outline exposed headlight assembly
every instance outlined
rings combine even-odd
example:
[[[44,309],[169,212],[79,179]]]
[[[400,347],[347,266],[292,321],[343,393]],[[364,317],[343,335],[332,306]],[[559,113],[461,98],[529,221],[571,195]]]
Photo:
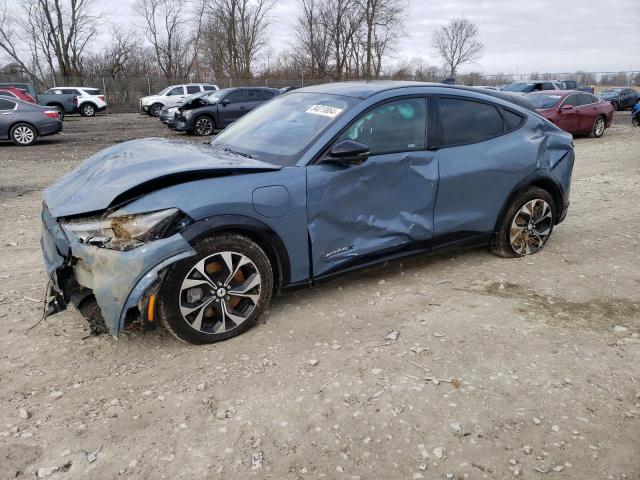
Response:
[[[163,238],[169,234],[181,229],[192,221],[178,209],[173,208],[153,212],[138,214],[128,214],[118,211],[106,217],[95,217],[76,219],[63,223],[63,226],[75,234],[82,242],[117,250],[129,250],[149,242]]]

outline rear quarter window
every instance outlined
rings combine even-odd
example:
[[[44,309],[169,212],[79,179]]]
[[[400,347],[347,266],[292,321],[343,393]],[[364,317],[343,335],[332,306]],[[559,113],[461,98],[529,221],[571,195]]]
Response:
[[[471,100],[452,98],[438,98],[438,105],[439,120],[441,127],[441,147],[445,147],[475,143],[490,139],[506,133],[503,118],[497,107],[489,104]]]
[[[0,110],[11,110],[15,108],[16,107],[16,103],[12,101],[8,100],[4,98],[0,98]]]
[[[94,96],[100,95],[100,90],[98,89],[83,89],[86,94]]]

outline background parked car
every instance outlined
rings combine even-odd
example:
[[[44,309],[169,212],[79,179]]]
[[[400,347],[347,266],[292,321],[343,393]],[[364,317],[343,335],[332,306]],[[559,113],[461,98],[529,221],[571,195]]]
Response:
[[[77,96],[77,110],[82,116],[89,117],[93,116],[98,112],[107,108],[107,104],[105,100],[105,96],[97,88],[83,87],[57,87],[50,89],[43,94],[50,102],[51,95],[73,95]],[[38,102],[42,104],[42,99]]]
[[[561,86],[557,82],[553,81],[520,81],[509,84],[500,90],[520,94],[524,94],[536,91],[551,90],[561,90]]]
[[[600,94],[601,98],[611,103],[615,110],[621,110],[632,107],[634,105],[640,100],[640,93],[631,88],[612,88],[604,90]]]
[[[38,104],[51,107],[56,108],[61,119],[64,119],[66,113],[67,114],[76,113],[78,106],[78,96],[74,93],[55,93],[48,91],[37,96]]]
[[[635,128],[640,126],[640,100],[639,102],[635,104],[631,113],[632,120],[632,124]]]
[[[188,132],[203,136],[210,135],[217,129],[224,128],[258,106],[279,94],[279,90],[265,87],[253,87],[249,88],[241,87],[220,90],[209,95],[196,98],[180,107],[175,122],[175,130]]]
[[[168,87],[155,95],[142,97],[139,101],[139,108],[141,113],[148,114],[155,117],[158,117],[163,107],[175,107],[188,96],[205,91],[214,91],[219,89],[217,85],[197,83],[191,83],[193,84],[173,85]]]
[[[0,97],[0,140],[11,139],[17,146],[28,146],[34,144],[39,136],[43,136],[55,134],[62,131],[63,122],[59,117],[56,109],[49,108],[15,99]]]
[[[561,80],[557,82],[563,90],[576,90],[585,92],[593,94],[594,92],[594,88],[590,86],[582,86],[578,84],[576,80]]]
[[[555,91],[553,92],[535,92],[527,95],[527,99],[531,102],[541,115],[569,133],[589,135],[598,139],[611,124],[613,116],[613,108],[610,103],[588,93],[576,91]]]
[[[37,99],[37,92],[34,85],[30,82],[0,82],[0,88],[10,87],[17,88],[26,92],[33,97]]]
[[[38,101],[24,90],[18,88],[12,87],[0,87],[0,96],[17,99],[30,103],[36,104]]]
[[[180,101],[178,105],[173,107],[164,107],[161,111],[159,117],[160,121],[168,127],[172,129],[175,128],[175,117],[179,112],[179,107],[188,102],[196,98],[208,95],[212,92],[210,91],[201,91],[201,92],[188,96],[184,100]]]

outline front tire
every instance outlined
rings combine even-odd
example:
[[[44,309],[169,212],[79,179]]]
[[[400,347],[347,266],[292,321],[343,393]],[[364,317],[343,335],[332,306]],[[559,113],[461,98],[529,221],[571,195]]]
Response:
[[[154,103],[149,109],[149,115],[153,117],[159,117],[161,111],[163,107],[163,105],[159,103]]]
[[[96,115],[97,109],[94,105],[89,103],[84,103],[80,108],[80,114],[84,117],[92,117]]]
[[[181,340],[195,344],[207,344],[229,339],[249,329],[257,321],[268,305],[273,292],[273,272],[268,257],[260,247],[248,238],[237,234],[218,234],[199,241],[195,248],[197,254],[173,265],[164,278],[158,293],[159,317],[169,332]]]
[[[637,127],[639,127],[640,125],[640,116],[636,116],[632,118],[632,126]]]
[[[597,117],[591,130],[590,135],[593,138],[600,138],[604,134],[606,126],[606,121],[604,117],[602,116],[598,116],[600,117]]]
[[[32,126],[28,124],[24,123],[19,123],[12,127],[10,133],[10,137],[14,144],[18,146],[29,146],[34,145],[37,140],[38,135],[36,129]]]
[[[198,136],[209,136],[213,134],[215,127],[213,120],[207,115],[202,115],[193,120],[193,133]]]
[[[492,253],[505,258],[521,257],[536,253],[541,250],[550,237],[555,223],[556,207],[555,202],[551,194],[545,190],[538,187],[530,187],[515,196],[511,201],[501,220],[491,245]]]

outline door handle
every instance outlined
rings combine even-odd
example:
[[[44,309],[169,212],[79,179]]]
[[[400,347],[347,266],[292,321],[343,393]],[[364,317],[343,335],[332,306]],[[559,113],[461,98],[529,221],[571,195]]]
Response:
[[[240,110],[245,110],[248,108],[243,106],[242,106],[241,105]]]
[[[3,112],[2,115],[10,115],[13,113],[11,112]]]

